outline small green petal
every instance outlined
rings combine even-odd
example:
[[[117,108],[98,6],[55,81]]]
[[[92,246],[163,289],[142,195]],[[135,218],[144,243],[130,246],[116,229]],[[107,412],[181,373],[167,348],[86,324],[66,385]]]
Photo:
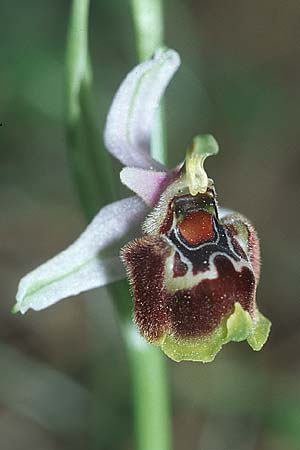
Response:
[[[257,351],[261,350],[261,349],[265,343],[269,335],[271,326],[271,322],[262,314],[258,311],[256,321],[253,332],[248,338],[247,340],[249,345],[251,346],[253,350]]]
[[[239,342],[247,339],[250,346],[255,350],[260,350],[266,341],[270,330],[270,322],[259,311],[254,323],[248,312],[243,309],[240,303],[236,302],[234,306],[234,311],[229,317],[225,318],[215,330],[209,335],[198,338],[183,339],[167,333],[162,340],[158,343],[164,353],[172,359],[177,362],[184,360],[203,362],[212,362],[219,351],[220,351],[223,345],[229,342]]]
[[[177,338],[172,335],[166,335],[163,341],[160,345],[163,352],[172,359],[177,362],[184,360],[203,362],[209,362],[213,361],[216,355],[221,349],[222,345],[226,342],[226,337],[227,333],[226,326],[226,321],[223,321],[210,335],[199,338],[183,339]]]
[[[242,341],[248,338],[248,336],[252,333],[253,323],[249,313],[243,309],[240,303],[236,302],[235,305],[233,314],[231,314],[227,320],[227,342],[233,341],[238,342]]]

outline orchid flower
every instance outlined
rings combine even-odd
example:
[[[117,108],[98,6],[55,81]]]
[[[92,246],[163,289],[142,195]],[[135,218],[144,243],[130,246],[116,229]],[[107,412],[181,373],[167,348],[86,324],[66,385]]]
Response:
[[[158,50],[153,58],[140,64],[129,73],[119,88],[108,114],[104,135],[104,140],[108,151],[125,165],[120,175],[122,183],[131,189],[136,195],[110,204],[101,209],[79,238],[65,250],[25,276],[20,282],[14,310],[24,313],[29,309],[42,310],[64,298],[122,279],[126,276],[124,265],[131,285],[134,305],[134,320],[141,334],[150,342],[157,345],[173,360],[211,361],[226,342],[247,340],[253,350],[260,350],[269,335],[270,323],[258,310],[255,297],[259,276],[259,242],[253,226],[242,215],[218,208],[213,181],[208,178],[203,166],[205,158],[218,152],[218,146],[212,135],[197,136],[187,152],[185,162],[171,171],[153,159],[150,153],[151,132],[156,109],[167,86],[180,64],[179,54],[172,50]],[[131,240],[138,234],[143,220],[143,235]]]

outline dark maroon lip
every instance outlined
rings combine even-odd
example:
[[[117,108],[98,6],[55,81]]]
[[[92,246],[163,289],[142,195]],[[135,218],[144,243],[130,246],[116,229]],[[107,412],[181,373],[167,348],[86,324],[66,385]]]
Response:
[[[252,314],[252,309],[255,296],[255,281],[253,271],[247,267],[243,267],[240,273],[236,271],[231,261],[225,256],[220,255],[215,258],[215,264],[217,269],[218,275],[215,279],[207,279],[202,281],[190,289],[184,289],[176,291],[170,298],[168,307],[170,312],[172,327],[172,332],[177,336],[183,338],[188,338],[199,337],[211,333],[220,323],[222,318],[232,313],[234,308],[234,304],[237,300],[245,310]]]
[[[165,285],[165,266],[167,257],[170,256],[170,248],[166,241],[160,237],[145,236],[126,246],[123,251],[123,258],[127,266],[133,293],[134,303],[134,314],[135,320],[142,334],[151,342],[159,340],[166,333],[171,333],[180,338],[197,338],[211,333],[220,323],[223,318],[233,312],[235,302],[239,301],[242,307],[251,314],[255,304],[255,292],[256,286],[253,271],[248,267],[242,267],[240,271],[236,271],[233,262],[225,255],[216,255],[214,262],[218,275],[213,279],[204,279],[193,287],[177,290],[173,293],[168,292]],[[185,271],[184,266],[178,265],[177,271]]]

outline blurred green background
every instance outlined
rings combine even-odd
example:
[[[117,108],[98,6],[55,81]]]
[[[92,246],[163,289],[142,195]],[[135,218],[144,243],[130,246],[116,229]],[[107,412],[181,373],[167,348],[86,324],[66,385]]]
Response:
[[[244,343],[227,345],[211,365],[169,362],[173,410],[174,450],[300,450],[299,305],[299,237],[300,154],[299,150],[300,2],[295,0],[235,0],[219,1],[165,0],[166,44],[181,53],[182,66],[167,92],[168,147],[170,167],[182,159],[187,145],[196,133],[213,133],[222,148],[219,156],[208,161],[207,167],[216,184],[221,204],[241,212],[252,219],[261,238],[263,267],[258,297],[259,308],[274,322],[270,338],[261,353],[255,353]],[[72,183],[68,166],[64,122],[64,51],[70,1],[2,0],[0,19],[0,119],[1,125],[0,200],[2,211],[0,218],[1,311],[0,318],[0,448],[4,450],[38,450],[133,449],[132,407],[128,367],[115,315],[107,292],[103,289],[65,301],[46,311],[13,316],[10,312],[20,277],[70,243],[84,227],[84,219]],[[94,74],[95,99],[100,139],[107,110],[117,86],[137,60],[129,2],[124,0],[93,0],[91,13],[90,42]],[[116,180],[120,165],[115,163]]]

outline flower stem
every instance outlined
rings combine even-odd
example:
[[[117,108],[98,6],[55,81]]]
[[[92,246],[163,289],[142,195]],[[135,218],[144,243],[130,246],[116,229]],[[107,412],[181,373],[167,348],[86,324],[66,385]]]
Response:
[[[162,45],[163,39],[163,9],[162,0],[131,0],[132,9],[136,36],[136,42],[139,59],[141,60],[150,58],[155,50]]]
[[[82,207],[88,220],[92,219],[101,206],[113,200],[114,196],[114,188],[111,173],[109,154],[101,146],[102,139],[95,121],[92,98],[92,73],[88,50],[88,26],[89,0],[73,0],[67,39],[66,64],[66,121],[69,158],[71,170]]]
[[[131,0],[132,11],[136,36],[136,40],[138,56],[141,61],[150,58],[157,49],[163,46],[163,32],[164,28],[163,21],[163,4],[162,0]],[[157,111],[157,114],[155,120],[155,124],[152,136],[152,154],[154,158],[163,164],[167,164],[166,140],[165,125],[165,114],[163,101]]]
[[[140,61],[150,58],[157,49],[163,45],[163,32],[164,28],[163,21],[163,9],[162,0],[131,0],[132,13],[136,37],[137,52]],[[165,125],[165,114],[163,104],[161,104],[157,112],[155,120],[155,124],[152,135],[152,154],[155,159],[163,164],[167,164],[166,140]]]
[[[135,329],[131,327],[127,331],[127,343],[131,362],[134,385],[136,431],[137,436],[138,450],[167,450],[171,449],[170,414],[168,384],[166,370],[166,358],[160,350],[142,340]],[[149,58],[157,48],[161,47],[163,43],[163,9],[161,0],[131,0],[138,54],[140,61]],[[165,127],[164,123],[164,109],[161,105],[156,116],[156,121],[152,137],[151,151],[154,158],[166,165],[167,160]]]
[[[130,326],[127,331],[128,336],[127,339],[128,351],[131,362],[133,377],[134,398],[136,417],[136,429],[137,449],[142,450],[166,450],[170,448],[170,436],[169,432],[170,424],[168,402],[168,388],[165,370],[165,363],[161,351],[153,346],[151,346],[142,339],[136,329]]]
[[[134,412],[135,424],[136,450],[170,450],[170,426],[168,394],[168,388],[165,367],[165,361],[162,352],[156,347],[147,343],[140,335],[132,321],[132,316],[131,312],[128,308],[128,304],[132,304],[127,287],[127,299],[124,290],[124,282],[116,283],[112,286],[112,291],[116,300],[115,304],[121,321],[121,328],[130,365],[132,381],[132,388]]]
[[[92,100],[92,72],[88,52],[88,30],[89,0],[73,0],[70,15],[70,19],[67,38],[65,90],[66,94],[66,121],[68,152],[71,171],[80,202],[87,221],[92,219],[101,206],[114,200],[115,196],[109,154],[101,146],[102,140],[95,119]],[[86,311],[90,331],[89,339],[92,358],[90,362],[90,383],[93,394],[92,411],[90,425],[91,449],[103,448],[105,433],[101,424],[103,417],[102,407],[103,389],[99,382],[99,368],[97,343],[99,342],[98,327],[94,326],[95,318],[99,317],[99,304],[95,302],[87,304]],[[125,285],[124,291],[128,290]]]

